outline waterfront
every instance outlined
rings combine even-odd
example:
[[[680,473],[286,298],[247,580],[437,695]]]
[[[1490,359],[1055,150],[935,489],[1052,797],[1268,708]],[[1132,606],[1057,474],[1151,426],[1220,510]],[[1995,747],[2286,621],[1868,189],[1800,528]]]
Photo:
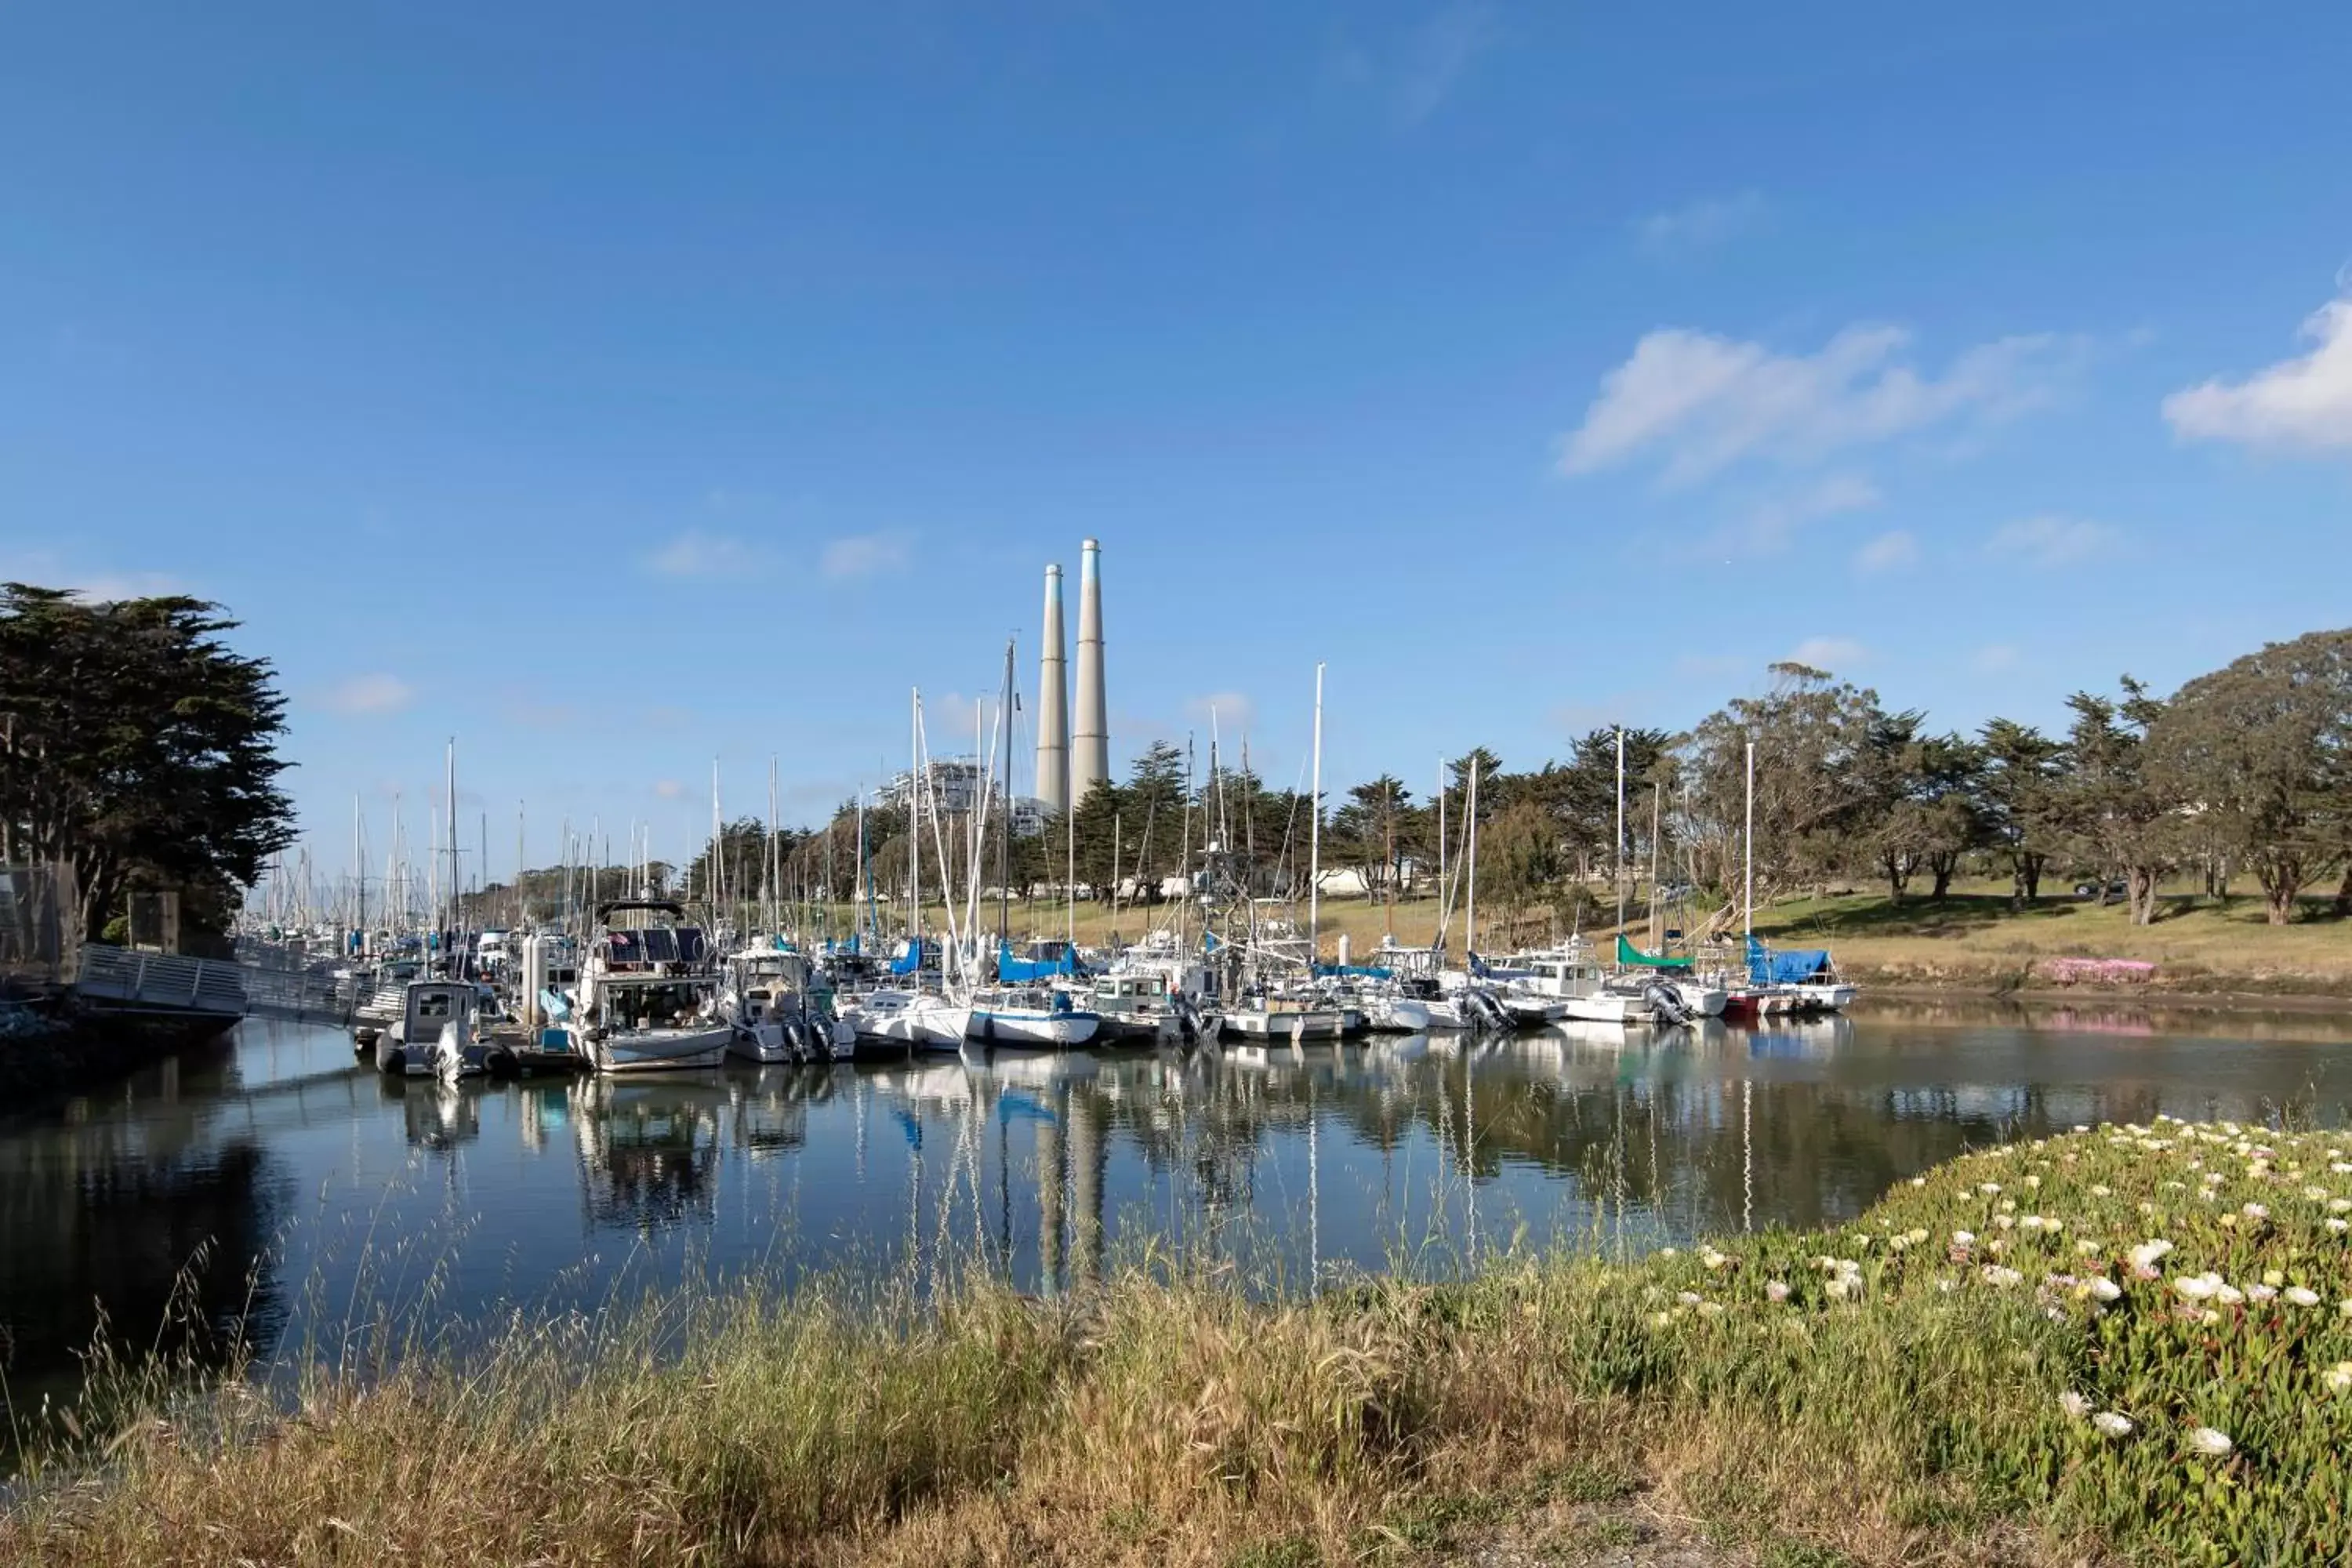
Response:
[[[2328,1016],[2039,1011],[1958,1004],[1894,1007],[1759,1032],[1720,1027],[1657,1041],[1556,1031],[1476,1046],[1425,1039],[1214,1053],[918,1059],[906,1067],[729,1071],[622,1081],[551,1079],[440,1088],[357,1068],[340,1033],[250,1023],[230,1040],[0,1132],[0,1300],[12,1400],[67,1390],[100,1317],[128,1343],[151,1344],[176,1297],[199,1308],[173,1342],[215,1356],[236,1326],[265,1358],[331,1352],[393,1324],[441,1340],[509,1317],[594,1307],[623,1294],[756,1272],[783,1287],[815,1271],[936,1275],[944,1265],[978,1268],[1042,1295],[1068,1289],[1149,1247],[1274,1291],[1371,1271],[1455,1276],[1506,1248],[1620,1248],[1851,1218],[1897,1182],[1972,1148],[2093,1122],[2176,1116],[2343,1124],[2352,1108],[2352,1052]]]

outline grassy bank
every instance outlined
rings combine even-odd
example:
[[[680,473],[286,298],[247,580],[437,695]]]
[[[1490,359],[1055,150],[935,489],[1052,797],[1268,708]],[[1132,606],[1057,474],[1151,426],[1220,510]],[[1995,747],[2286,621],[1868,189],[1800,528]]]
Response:
[[[497,1562],[1301,1563],[1441,1561],[1504,1539],[1528,1561],[1579,1561],[1654,1528],[1711,1536],[1723,1560],[1783,1563],[2341,1561],[2352,1551],[2352,1138],[2163,1124],[2091,1131],[1965,1158],[1904,1186],[1849,1227],[1742,1238],[1628,1263],[1570,1258],[1512,1260],[1463,1285],[1369,1284],[1304,1304],[1253,1305],[1220,1284],[1139,1265],[1077,1304],[1042,1303],[976,1283],[930,1309],[895,1289],[673,1300],[604,1319],[515,1325],[483,1357],[415,1357],[375,1382],[313,1373],[293,1415],[236,1385],[51,1433],[61,1445],[0,1525],[0,1560],[49,1563]]]
[[[2183,993],[2337,994],[2352,993],[2352,925],[2323,917],[2326,900],[2308,900],[2305,918],[2284,928],[2266,924],[2259,899],[2242,898],[2224,902],[2183,895],[2166,901],[2161,918],[2150,927],[2134,927],[2121,902],[2105,906],[2063,895],[2014,910],[2004,891],[1957,891],[1941,902],[1916,897],[1895,904],[1880,892],[1792,901],[1759,911],[1759,931],[1778,943],[1832,947],[1842,969],[1866,984],[1983,989],[2032,988],[2046,984],[2047,961],[2073,956],[2152,961],[2157,969],[2146,984],[2119,987]]]

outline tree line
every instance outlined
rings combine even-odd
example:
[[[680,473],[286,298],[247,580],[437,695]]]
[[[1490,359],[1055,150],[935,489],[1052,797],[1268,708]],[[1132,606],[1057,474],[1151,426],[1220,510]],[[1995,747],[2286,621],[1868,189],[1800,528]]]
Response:
[[[1735,919],[1752,854],[1757,902],[1857,880],[1883,885],[1892,899],[1943,900],[1962,875],[2000,876],[2020,907],[2040,900],[2052,876],[2089,879],[2100,901],[2121,899],[2136,924],[2158,919],[2160,887],[2184,873],[2218,897],[2251,879],[2273,924],[2294,919],[2304,893],[2335,878],[2334,914],[2352,915],[2352,630],[2316,632],[2263,647],[2162,696],[2126,675],[2112,693],[2074,692],[2063,729],[1995,717],[1969,732],[1935,729],[1921,710],[1888,708],[1876,691],[1798,663],[1776,663],[1762,694],[1733,700],[1681,734],[1652,728],[1595,729],[1570,742],[1563,757],[1516,771],[1483,746],[1453,762],[1441,786],[1421,793],[1389,773],[1326,795],[1320,842],[1325,871],[1348,870],[1377,900],[1431,888],[1444,859],[1457,897],[1474,773],[1479,834],[1478,899],[1497,912],[1580,918],[1610,909],[1621,864],[1630,883],[1656,879],[1713,900],[1718,929]],[[1007,876],[1017,897],[1065,880],[1150,901],[1213,842],[1265,897],[1304,896],[1312,806],[1302,792],[1270,788],[1250,768],[1163,741],[1145,748],[1124,780],[1097,786],[1041,835],[1011,840]],[[784,835],[788,886],[857,889],[856,806],[846,802],[826,827]],[[885,903],[903,894],[908,852],[904,809],[866,811],[866,863]],[[728,883],[739,889],[761,885],[766,829],[749,820],[728,830]],[[948,829],[950,858],[962,867],[971,824]],[[708,850],[686,874],[689,887],[709,887]],[[926,829],[927,884],[939,886],[935,840]],[[994,848],[982,856],[983,879],[995,885]],[[1753,746],[1753,836],[1748,832]]]

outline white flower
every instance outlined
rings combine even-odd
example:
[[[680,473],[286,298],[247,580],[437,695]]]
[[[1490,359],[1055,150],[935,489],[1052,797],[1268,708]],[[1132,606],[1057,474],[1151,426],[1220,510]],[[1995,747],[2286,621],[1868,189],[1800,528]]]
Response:
[[[2173,1281],[2174,1289],[2185,1299],[2191,1301],[2202,1301],[2211,1299],[2223,1286],[2218,1274],[2207,1274],[2178,1277]]]
[[[2246,1287],[2243,1299],[2260,1302],[2266,1302],[2275,1298],[2278,1293],[2276,1288],[2260,1283]],[[2225,1292],[2221,1298],[2226,1304],[2232,1304]]]
[[[1663,1258],[1672,1258],[1679,1256],[1678,1249],[1673,1247],[1666,1247],[1659,1249],[1657,1256]]]
[[[2095,1184],[2088,1189],[2092,1196],[2105,1198],[2112,1195],[2112,1189],[2103,1184]]]
[[[2059,1403],[2065,1415],[2074,1419],[2079,1420],[2087,1419],[2093,1411],[2092,1402],[2085,1396],[2071,1391],[2061,1395]]]
[[[1922,1176],[1916,1176],[1910,1180],[1913,1187],[1924,1187],[1926,1184],[1926,1178]]]
[[[2087,1258],[2096,1256],[2102,1249],[2099,1242],[2086,1238],[2076,1241],[2075,1249],[2078,1255]]]
[[[2307,1201],[2319,1202],[2326,1201],[2329,1195],[2327,1189],[2318,1186],[2308,1186],[2304,1189],[2303,1195]]]
[[[2102,1302],[2112,1302],[2119,1299],[2123,1293],[2121,1287],[2111,1279],[2102,1277],[2090,1281],[2089,1289],[2093,1296]]]
[[[1986,1265],[1981,1271],[1982,1277],[1989,1284],[2000,1289],[2008,1289],[2020,1283],[2023,1277],[2018,1270],[1999,1265]]]
[[[1965,1248],[1972,1246],[1977,1239],[1973,1233],[1965,1230],[1955,1230],[1952,1234],[1952,1242],[1955,1247]]]
[[[2092,1417],[2093,1426],[2103,1435],[2111,1438],[2120,1438],[2131,1433],[2135,1426],[2128,1418],[2116,1412],[2101,1412]]]
[[[2217,1285],[2212,1295],[2221,1306],[2233,1307],[2242,1304],[2246,1299],[2245,1293],[2225,1282]],[[2265,1289],[2257,1285],[2257,1290]]]
[[[1724,1314],[1725,1309],[1720,1303],[1710,1301],[1700,1302],[1697,1310],[1703,1317],[1717,1317]]]
[[[2012,1214],[2001,1213],[1993,1215],[1993,1222],[1997,1228],[2007,1230],[2014,1227],[2016,1221]]]
[[[2339,1160],[2331,1163],[2330,1168],[2331,1173],[2342,1175],[2352,1174],[2352,1163]]]
[[[1987,1182],[1979,1184],[1979,1192],[1988,1195],[1997,1194],[2002,1190],[1999,1184]]]
[[[1775,1303],[1781,1303],[1787,1300],[1790,1293],[1790,1288],[1785,1281],[1773,1280],[1767,1283],[1766,1289],[1767,1299]]]
[[[2352,1198],[2337,1197],[2328,1200],[2327,1208],[2331,1214],[2338,1214],[2352,1213]]]
[[[2326,1222],[2326,1226],[2331,1233],[2341,1234],[2352,1229],[2352,1223],[2341,1217],[2330,1217]]]
[[[1719,1270],[1732,1260],[1726,1255],[1709,1247],[1702,1248],[1700,1257],[1704,1266],[1710,1270]]]
[[[2173,1244],[2165,1239],[2157,1238],[2132,1248],[2129,1255],[2133,1264],[2143,1268],[2152,1268],[2158,1262],[2174,1250]]]
[[[2269,1218],[2269,1211],[2265,1206],[2258,1203],[2249,1203],[2244,1205],[2242,1212],[2248,1217],[2258,1220],[2263,1220]]]
[[[2318,1305],[2320,1299],[2317,1293],[2304,1286],[2288,1286],[2283,1292],[2284,1299],[2291,1304],[2300,1308],[2309,1308]]]
[[[1676,1299],[1679,1303],[1685,1306],[1695,1306],[1699,1304],[1702,1299],[1697,1293],[1686,1290],[1678,1293]]]
[[[2339,1362],[2323,1374],[2323,1382],[2329,1390],[2341,1393],[2352,1389],[2352,1362]]]
[[[2277,1288],[2284,1285],[2285,1279],[2284,1273],[2276,1269],[2265,1270],[2262,1277],[2262,1283],[2269,1287]]]
[[[2200,1454],[2215,1458],[2225,1457],[2232,1451],[2233,1444],[2226,1434],[2209,1426],[2199,1426],[2189,1433],[2188,1438],[2190,1447]]]

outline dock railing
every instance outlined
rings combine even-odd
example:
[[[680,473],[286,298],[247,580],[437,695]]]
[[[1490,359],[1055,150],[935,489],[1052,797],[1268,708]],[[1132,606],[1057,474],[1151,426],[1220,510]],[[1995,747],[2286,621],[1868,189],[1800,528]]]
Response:
[[[314,970],[266,968],[229,962],[136,951],[99,944],[85,944],[80,951],[74,992],[82,1002],[124,1011],[277,1018],[292,1022],[348,1022],[355,1000],[350,984]]]

